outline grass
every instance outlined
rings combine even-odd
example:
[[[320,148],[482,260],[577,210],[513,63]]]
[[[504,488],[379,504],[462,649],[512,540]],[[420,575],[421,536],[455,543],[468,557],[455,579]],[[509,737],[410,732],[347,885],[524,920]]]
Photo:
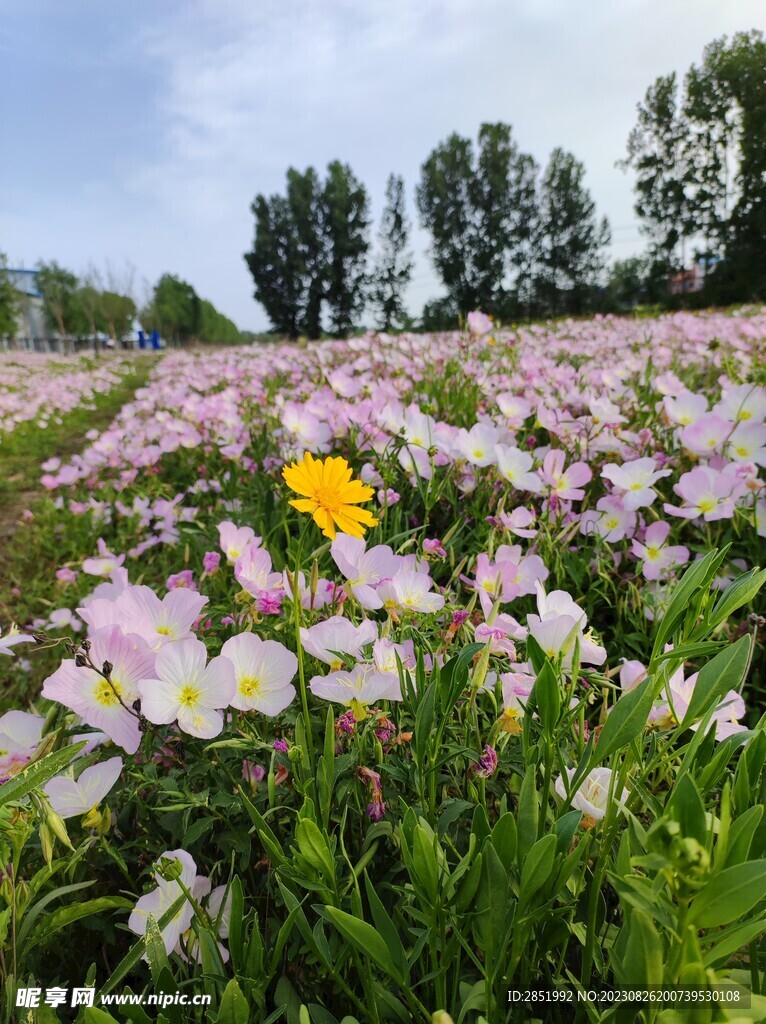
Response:
[[[125,403],[129,401],[136,390],[146,384],[155,361],[146,360],[136,364],[117,386],[97,396],[91,408],[79,407],[62,416],[60,423],[53,424],[46,430],[40,430],[34,421],[23,425],[9,435],[0,439],[0,628],[6,627],[13,613],[16,617],[25,612],[40,613],[34,590],[30,585],[39,571],[40,547],[35,541],[35,522],[24,525],[24,544],[15,542],[21,514],[28,508],[33,514],[45,492],[40,488],[41,463],[53,457],[66,460],[86,446],[85,434],[91,429],[103,431]],[[20,589],[20,594],[11,593]]]

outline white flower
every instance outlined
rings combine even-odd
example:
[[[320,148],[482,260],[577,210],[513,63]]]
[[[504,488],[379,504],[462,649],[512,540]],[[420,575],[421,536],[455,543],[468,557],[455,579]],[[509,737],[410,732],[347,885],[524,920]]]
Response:
[[[570,796],[570,805],[595,821],[601,820],[605,816],[608,806],[613,774],[611,769],[604,767],[599,767],[591,770],[582,782],[576,792]],[[562,774],[555,780],[555,790],[562,799],[567,799],[565,782]],[[619,798],[612,792],[612,799],[616,799],[621,811],[629,796],[628,789],[623,789],[622,794]],[[571,780],[576,770],[574,767],[566,769],[567,780]]]

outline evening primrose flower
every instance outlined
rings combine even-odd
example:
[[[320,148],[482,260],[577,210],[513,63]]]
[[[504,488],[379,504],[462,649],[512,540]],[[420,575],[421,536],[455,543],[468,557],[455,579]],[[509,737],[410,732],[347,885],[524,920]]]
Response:
[[[206,664],[206,644],[196,639],[188,639],[176,642],[161,649],[156,657],[154,678],[143,678],[138,685],[141,698],[141,711],[148,721],[158,724],[169,724],[176,721],[181,730],[196,737],[208,739],[217,736],[223,728],[223,719],[219,709],[227,707],[235,697],[237,690],[234,667],[229,658],[218,656]]]
[[[105,733],[116,743],[129,753],[135,753],[139,746],[140,734],[137,715],[130,709],[138,694],[138,682],[151,674],[154,669],[154,655],[142,637],[134,633],[123,633],[119,626],[111,625],[95,631],[91,634],[89,656],[93,664],[100,669],[107,663],[111,666],[108,680],[96,670],[86,665],[78,665],[74,658],[63,661],[61,665],[43,684],[42,695],[47,699],[56,701],[70,708],[79,715],[86,724]]]
[[[366,707],[376,704],[380,700],[402,700],[399,678],[388,673],[380,673],[374,664],[356,664],[351,671],[335,671],[323,677],[317,675],[310,680],[309,687],[314,695],[326,700],[343,705],[351,709],[357,721],[362,721],[367,716]]]
[[[164,852],[159,859],[178,862],[181,869],[179,879],[183,886],[176,880],[166,881],[157,870],[154,874],[157,886],[154,890],[140,897],[128,921],[128,928],[137,935],[146,935],[147,922],[150,915],[157,921],[166,913],[186,890],[193,891],[197,877],[195,862],[189,853],[181,849]],[[171,920],[162,930],[161,934],[168,956],[176,948],[182,935],[190,927],[194,912],[192,904],[186,899]]]
[[[322,461],[313,458],[310,452],[306,451],[302,461],[283,467],[283,476],[289,488],[304,497],[288,502],[300,512],[310,513],[326,538],[335,539],[337,529],[354,537],[362,537],[366,528],[376,526],[378,521],[369,510],[355,508],[357,504],[368,501],[374,494],[374,488],[352,479],[352,472],[346,460],[340,457],[329,457]]]
[[[45,787],[45,792],[54,810],[63,818],[86,815],[96,808],[115,785],[123,768],[123,761],[121,757],[113,757],[104,762],[95,764],[84,770],[76,780],[68,776],[59,776],[50,781]]]
[[[604,767],[598,767],[591,770],[582,782],[576,792],[570,796],[570,805],[584,814],[582,823],[584,827],[592,827],[598,821],[605,817],[608,807],[613,774],[611,769]],[[565,779],[563,775],[559,775],[554,784],[557,794],[563,799],[567,799]],[[623,789],[621,797],[612,792],[612,799],[617,801],[619,809],[622,810],[629,796],[628,789]],[[566,768],[567,781],[571,780],[576,768]]]
[[[221,650],[222,657],[229,659],[234,667],[237,690],[231,701],[232,706],[244,711],[255,710],[269,716],[277,716],[292,702],[296,691],[291,684],[298,667],[297,657],[276,640],[263,640],[252,633],[242,633],[227,640]]]

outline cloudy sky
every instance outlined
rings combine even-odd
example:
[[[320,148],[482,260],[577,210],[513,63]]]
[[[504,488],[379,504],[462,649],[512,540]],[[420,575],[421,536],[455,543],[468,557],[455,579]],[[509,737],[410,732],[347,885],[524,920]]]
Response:
[[[179,274],[246,330],[267,326],[242,257],[251,244],[253,225],[249,206],[256,193],[280,190],[287,166],[323,168],[334,157],[349,163],[370,190],[377,218],[388,173],[404,174],[411,203],[420,165],[433,146],[453,131],[474,137],[481,121],[510,121],[520,146],[543,162],[555,144],[570,149],[587,165],[587,184],[612,225],[614,256],[629,256],[643,247],[632,208],[631,178],[615,168],[646,86],[660,73],[686,70],[713,37],[766,25],[765,0],[161,0],[66,0],[0,0],[0,247],[14,267],[54,258],[76,271],[109,263],[119,276],[132,264],[139,301],[147,283],[166,271]],[[408,298],[412,313],[441,291],[428,263],[426,235],[414,232],[417,265]]]

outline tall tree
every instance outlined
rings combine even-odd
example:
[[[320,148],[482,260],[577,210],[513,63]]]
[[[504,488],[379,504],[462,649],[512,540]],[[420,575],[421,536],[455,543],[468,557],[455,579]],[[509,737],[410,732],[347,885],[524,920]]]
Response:
[[[37,284],[42,297],[44,315],[50,329],[56,330],[66,351],[70,339],[86,332],[87,323],[78,291],[79,282],[75,274],[58,265],[54,260],[49,263],[38,263]]]
[[[638,120],[628,139],[626,160],[621,165],[635,170],[637,174],[635,212],[643,223],[642,230],[650,236],[654,256],[664,260],[669,269],[684,265],[684,242],[689,231],[690,214],[687,194],[689,149],[687,145],[688,127],[683,111],[679,107],[678,86],[675,73],[658,78],[647,91],[643,103],[638,105]]]
[[[364,307],[366,298],[369,209],[369,201],[365,187],[355,176],[349,166],[334,160],[328,165],[323,197],[325,236],[327,249],[325,295],[329,309],[330,329],[340,336],[345,336],[354,325]]]
[[[223,314],[217,310],[210,301],[202,299],[201,304],[201,321],[200,340],[218,344],[239,344],[241,340],[240,332],[234,323]]]
[[[296,339],[301,332],[304,285],[304,272],[300,258],[297,232],[287,199],[277,194],[269,197],[259,194],[251,206],[255,219],[255,237],[252,251],[244,255],[255,285],[254,297],[263,307],[275,331]]]
[[[431,234],[431,259],[446,289],[449,298],[460,312],[466,312],[479,305],[472,265],[472,254],[474,235],[474,213],[472,197],[473,161],[473,148],[470,140],[454,133],[433,150],[421,168],[421,179],[416,191],[416,201],[422,224]]]
[[[4,253],[0,252],[0,337],[11,336],[16,332],[21,305],[19,294],[15,288],[11,279],[7,272],[7,259]]]
[[[151,330],[155,329],[172,341],[183,343],[199,336],[201,321],[200,299],[193,287],[186,282],[170,274],[163,274],[156,284],[150,304],[142,311],[141,318],[144,326]]]
[[[104,329],[114,342],[118,342],[130,333],[137,310],[135,302],[131,296],[105,289],[99,296],[99,310]]]
[[[322,184],[314,168],[310,167],[302,174],[291,167],[287,173],[287,198],[297,246],[297,264],[300,269],[300,310],[299,323],[301,332],[311,338],[318,338],[321,333],[322,306],[326,288],[327,239],[326,234],[326,212]]]
[[[423,224],[432,234],[431,257],[453,304],[462,313],[478,307],[490,313],[500,313],[505,309],[510,285],[520,288],[528,279],[530,244],[535,231],[536,213],[535,182],[537,167],[532,157],[519,151],[508,124],[481,124],[476,155],[470,140],[454,134],[434,150],[423,165],[417,193],[417,203]]]
[[[407,316],[404,300],[404,293],[410,281],[414,264],[411,252],[408,247],[409,225],[406,211],[404,179],[392,173],[387,180],[384,209],[382,214],[379,235],[379,252],[371,289],[371,300],[378,314],[378,326],[385,331],[405,325]]]
[[[588,293],[596,283],[603,266],[603,249],[611,238],[606,218],[597,219],[595,203],[583,182],[585,166],[571,154],[558,147],[553,150],[540,184],[539,209],[538,288],[546,309],[555,314],[567,309],[579,313],[585,306]]]

